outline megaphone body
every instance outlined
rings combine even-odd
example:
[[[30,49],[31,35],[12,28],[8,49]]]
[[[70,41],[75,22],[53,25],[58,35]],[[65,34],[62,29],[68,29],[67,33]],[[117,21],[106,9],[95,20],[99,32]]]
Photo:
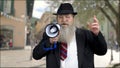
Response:
[[[52,24],[48,24],[45,29],[46,35],[51,38],[53,38],[59,35],[60,27],[61,26],[57,23],[50,23]]]

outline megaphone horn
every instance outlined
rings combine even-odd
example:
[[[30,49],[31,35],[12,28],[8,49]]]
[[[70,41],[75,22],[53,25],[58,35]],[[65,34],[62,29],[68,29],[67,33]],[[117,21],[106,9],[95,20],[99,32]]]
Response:
[[[60,25],[56,23],[57,24],[48,24],[46,27],[45,31],[48,37],[55,37],[59,35]]]

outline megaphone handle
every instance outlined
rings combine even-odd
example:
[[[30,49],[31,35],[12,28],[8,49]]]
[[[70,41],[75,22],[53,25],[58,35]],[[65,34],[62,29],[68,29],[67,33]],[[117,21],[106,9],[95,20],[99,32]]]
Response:
[[[57,42],[54,42],[53,47],[47,48],[43,45],[43,49],[47,51],[52,50],[57,48]]]
[[[57,42],[54,42],[54,48],[53,46],[54,50],[57,46]]]

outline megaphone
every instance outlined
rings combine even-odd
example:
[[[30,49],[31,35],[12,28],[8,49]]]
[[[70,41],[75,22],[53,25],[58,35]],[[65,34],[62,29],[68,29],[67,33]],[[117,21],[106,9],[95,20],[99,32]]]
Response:
[[[60,27],[61,26],[57,23],[50,23],[52,24],[48,24],[45,29],[46,35],[49,37],[53,38],[59,35]]]

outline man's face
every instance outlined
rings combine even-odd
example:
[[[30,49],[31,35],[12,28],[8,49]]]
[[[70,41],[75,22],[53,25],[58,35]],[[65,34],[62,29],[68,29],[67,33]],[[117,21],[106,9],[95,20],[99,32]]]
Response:
[[[74,20],[74,18],[73,14],[65,14],[61,15],[57,15],[57,20],[60,25],[63,25],[61,26],[65,28],[72,25]]]

